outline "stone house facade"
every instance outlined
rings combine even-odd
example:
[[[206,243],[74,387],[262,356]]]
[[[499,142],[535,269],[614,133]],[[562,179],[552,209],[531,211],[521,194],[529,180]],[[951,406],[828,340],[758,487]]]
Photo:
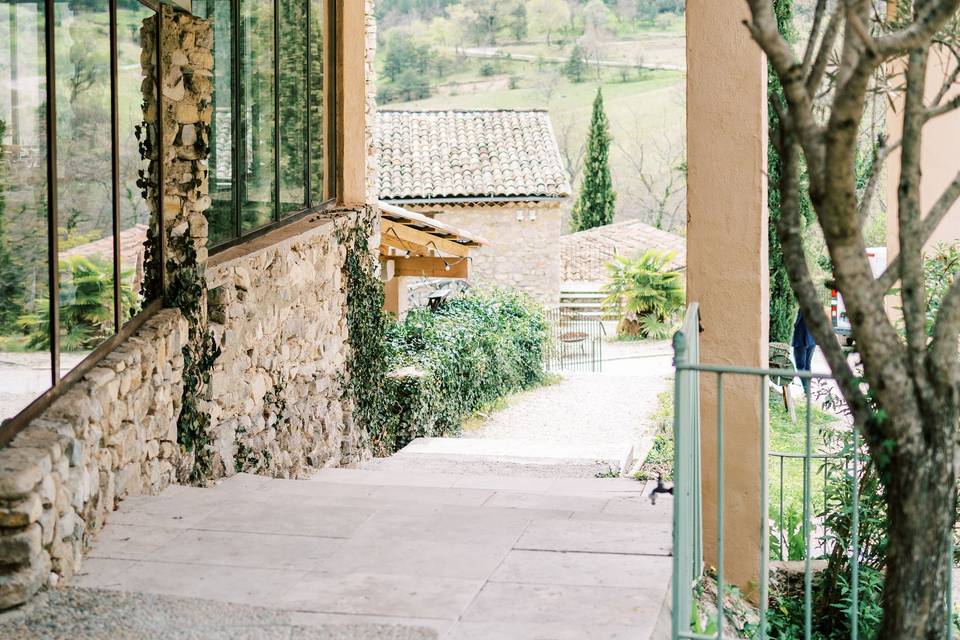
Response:
[[[278,204],[275,221],[222,247],[211,247],[208,239],[211,213],[207,159],[217,131],[211,129],[216,52],[217,19],[201,12],[202,2],[165,5],[145,19],[140,34],[146,142],[141,141],[146,169],[144,195],[151,210],[145,288],[154,288],[133,320],[117,316],[117,332],[28,406],[0,424],[0,610],[23,603],[43,586],[68,579],[79,570],[85,548],[123,497],[158,493],[174,481],[203,483],[244,470],[281,477],[300,477],[315,468],[353,463],[367,455],[363,426],[354,423],[348,390],[350,342],[347,320],[346,238],[353,229],[373,229],[368,244],[372,264],[379,219],[367,196],[373,147],[371,126],[366,115],[374,112],[370,79],[375,43],[371,4],[349,0],[309,0],[304,9],[324,10],[323,90],[324,198],[285,220]]]
[[[453,226],[467,229],[489,241],[472,252],[468,282],[475,286],[501,287],[521,290],[549,305],[559,301],[561,278],[560,243],[562,215],[572,192],[548,114],[539,110],[410,111],[380,110],[377,117],[378,170],[379,200],[420,212]]]

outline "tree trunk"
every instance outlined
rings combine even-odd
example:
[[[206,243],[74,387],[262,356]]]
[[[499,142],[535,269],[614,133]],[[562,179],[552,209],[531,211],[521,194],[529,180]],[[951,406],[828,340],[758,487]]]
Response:
[[[956,412],[948,410],[927,416],[922,430],[932,442],[901,445],[902,453],[894,453],[887,468],[888,473],[889,539],[883,600],[884,615],[878,638],[889,640],[941,640],[948,637],[947,602],[948,572],[952,570],[951,546],[956,505],[956,476],[954,468]]]

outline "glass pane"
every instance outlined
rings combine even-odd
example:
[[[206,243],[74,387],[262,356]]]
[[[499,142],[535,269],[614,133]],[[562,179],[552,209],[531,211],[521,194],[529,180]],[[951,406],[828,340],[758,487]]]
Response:
[[[57,146],[59,217],[58,233],[60,254],[58,258],[60,314],[61,374],[65,374],[99,344],[114,333],[111,138],[108,1],[104,0],[87,0],[80,2],[56,2],[56,46]]]
[[[46,96],[43,4],[0,0],[0,421],[14,416],[52,385],[50,337],[46,160],[47,156],[45,120]]]
[[[144,21],[154,13],[138,3],[119,3],[117,15],[118,87],[120,162],[120,182],[121,318],[124,322],[137,313],[143,306],[141,291],[144,280],[145,245],[150,217],[149,207],[137,183],[140,173],[147,171],[147,163],[141,159],[137,136],[137,128],[143,120],[142,87],[144,76],[140,62],[140,30]]]
[[[311,104],[310,108],[311,128],[311,147],[309,151],[311,160],[311,203],[317,204],[330,197],[330,190],[324,188],[324,177],[327,172],[324,149],[327,137],[325,111],[324,69],[325,5],[324,0],[306,0],[311,3],[310,10],[310,35],[311,57],[310,84]]]
[[[280,0],[280,58],[279,100],[281,203],[281,216],[305,209],[306,205],[305,193],[307,108],[306,99],[307,84],[306,80],[307,34],[304,26],[306,18],[306,0]]]
[[[250,231],[269,223],[275,219],[275,145],[274,72],[274,26],[273,3],[256,0],[241,0],[240,46],[241,148],[242,154],[240,188],[241,234]]]
[[[231,3],[220,0],[195,0],[193,7],[197,15],[212,21],[214,30],[214,69],[213,114],[211,126],[211,141],[208,164],[209,170],[209,194],[213,203],[207,213],[209,228],[209,240],[211,246],[233,239],[237,234],[234,212],[233,171],[233,145],[232,136],[233,116],[232,99],[233,93],[232,52],[233,42],[231,22]]]

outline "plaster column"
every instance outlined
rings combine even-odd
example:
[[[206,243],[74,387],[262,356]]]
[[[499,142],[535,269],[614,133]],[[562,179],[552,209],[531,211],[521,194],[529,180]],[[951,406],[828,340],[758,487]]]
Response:
[[[741,22],[750,15],[743,0],[713,0],[688,3],[686,18],[687,46],[687,120],[688,178],[687,273],[688,301],[701,303],[701,362],[714,364],[759,367],[767,365],[769,308],[766,160],[767,130],[766,59]],[[766,462],[766,452],[760,452],[761,419],[759,382],[756,377],[724,376],[725,409],[725,580],[755,593],[759,569],[761,542],[760,465]],[[701,375],[702,486],[705,563],[717,564],[717,390],[714,375]]]
[[[960,166],[957,161],[957,142],[960,138],[960,110],[932,119],[923,129],[923,146],[921,158],[921,210],[925,212],[933,205],[955,177]],[[887,159],[885,180],[888,262],[897,256],[899,250],[898,191],[900,175],[900,152],[896,151]],[[945,79],[954,70],[953,55],[948,51],[934,46],[931,51],[927,74],[926,97],[928,104],[935,99]],[[960,242],[960,202],[953,205],[926,245],[928,250],[940,244]],[[896,95],[891,106],[887,101],[887,133],[890,143],[898,141],[902,136],[903,114],[903,93]],[[902,61],[891,63],[893,73],[902,74],[904,70]],[[947,93],[945,101],[958,95],[958,90],[954,88]],[[900,304],[898,300],[890,306]]]
[[[356,0],[337,0],[337,37],[336,41],[337,51],[336,65],[337,91],[336,117],[337,199],[344,206],[365,204],[367,197],[366,188],[368,143],[366,139],[367,82],[367,26],[366,15],[367,3]]]

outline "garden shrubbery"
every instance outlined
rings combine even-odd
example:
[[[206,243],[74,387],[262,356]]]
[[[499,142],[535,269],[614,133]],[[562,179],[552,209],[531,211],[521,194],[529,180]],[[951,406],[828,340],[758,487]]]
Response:
[[[384,381],[385,405],[380,417],[383,423],[371,431],[375,452],[388,455],[418,436],[441,436],[457,432],[464,418],[492,404],[507,394],[540,384],[546,375],[541,360],[547,337],[547,324],[541,308],[524,295],[505,291],[474,292],[447,302],[437,310],[417,309],[387,328],[385,344],[388,375]]]

